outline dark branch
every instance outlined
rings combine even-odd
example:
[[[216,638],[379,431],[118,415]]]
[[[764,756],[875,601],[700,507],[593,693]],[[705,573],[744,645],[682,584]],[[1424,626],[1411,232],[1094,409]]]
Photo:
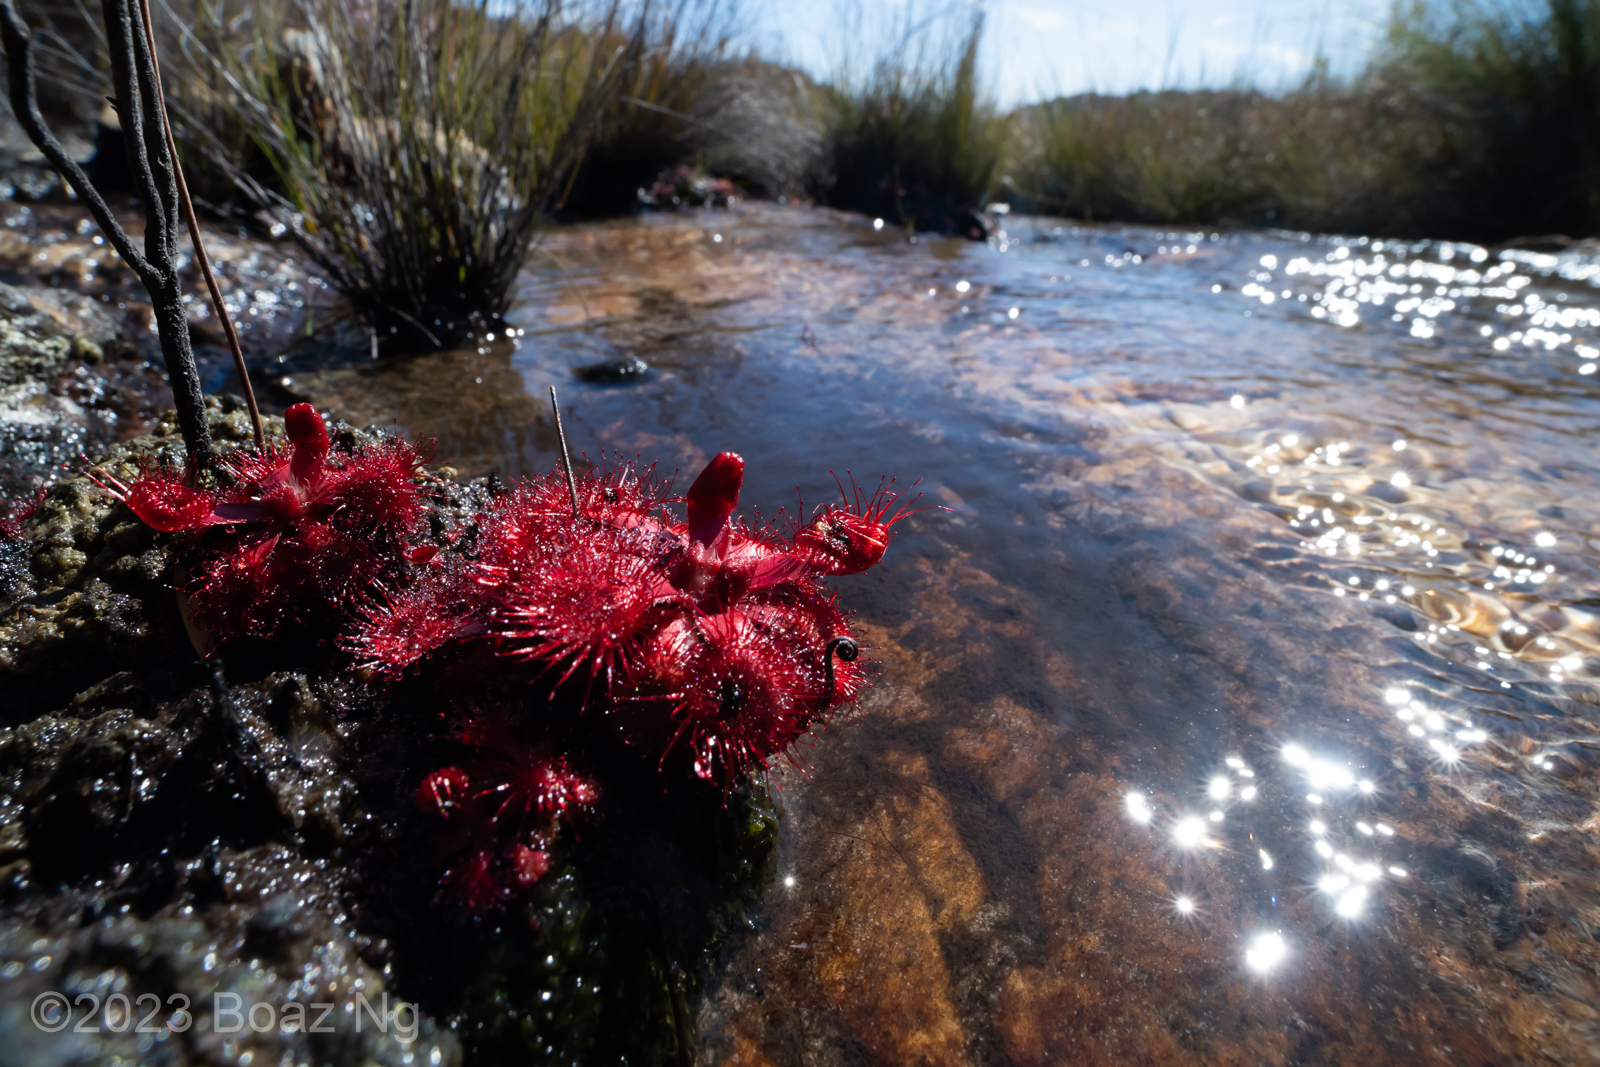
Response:
[[[155,238],[161,224],[155,213],[160,192],[148,167],[148,149],[144,136],[144,108],[136,77],[131,19],[125,4],[106,5],[104,11],[108,53],[112,69],[113,86],[116,93],[115,107],[124,136],[127,159],[136,179],[136,190],[146,210],[145,250],[152,263],[160,258],[159,243]],[[141,280],[149,287],[153,279],[141,272]]]
[[[133,51],[140,95],[144,146],[148,156],[147,166],[158,193],[152,204],[160,214],[160,227],[147,228],[147,252],[153,260],[170,262],[175,259],[177,247],[178,201],[175,158],[169,150],[163,130],[164,102],[154,51],[154,43],[140,11],[135,6],[138,0],[119,0],[117,5],[131,26]],[[159,241],[159,253],[152,247]]]
[[[162,138],[166,151],[174,163],[175,191],[191,240],[197,263],[205,280],[214,309],[223,327],[251,418],[256,448],[264,453],[266,446],[263,425],[238,337],[209,261],[178,156],[170,121],[166,109],[163,105],[159,111]],[[141,18],[146,38],[153,42],[155,38],[148,0],[139,0]],[[155,77],[156,99],[164,103],[165,96],[160,73],[159,61],[152,50],[151,56]]]

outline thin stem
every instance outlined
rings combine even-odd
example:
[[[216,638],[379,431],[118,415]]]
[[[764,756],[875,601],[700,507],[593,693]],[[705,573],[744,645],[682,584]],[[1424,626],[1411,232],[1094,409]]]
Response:
[[[560,458],[569,491],[574,520],[580,518],[580,510],[574,475],[567,441],[557,399],[556,387],[551,385],[550,392],[560,447]]]
[[[195,254],[217,315],[222,324],[250,414],[257,450],[264,452],[266,447],[263,424],[236,330],[224,302],[205,250],[199,226],[180,163],[166,107],[158,59],[155,55],[153,25],[148,0],[139,0],[146,35],[151,43],[151,54],[159,115],[168,152],[171,156],[179,202],[191,239]]]

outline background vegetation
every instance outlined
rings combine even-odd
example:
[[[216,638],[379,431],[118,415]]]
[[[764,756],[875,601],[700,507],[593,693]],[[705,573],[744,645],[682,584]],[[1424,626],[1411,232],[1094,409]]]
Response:
[[[1600,0],[1417,0],[1394,11],[1384,41],[1360,75],[1337,80],[1318,68],[1292,91],[1270,94],[1247,88],[1062,97],[1002,115],[984,89],[981,18],[964,5],[923,14],[906,4],[888,36],[845,25],[842,40],[891,40],[888,50],[865,56],[844,45],[835,74],[821,83],[739,46],[749,28],[738,0],[529,0],[518,7],[481,0],[166,0],[162,13],[186,163],[202,197],[220,211],[240,208],[290,230],[349,298],[356,313],[398,349],[458,343],[495,319],[538,228],[552,221],[629,213],[663,174],[683,168],[736,181],[745,195],[810,198],[913,229],[983,235],[983,205],[1005,199],[1020,210],[1163,225],[1224,223],[1489,241],[1558,232],[1580,237],[1600,233]],[[72,4],[35,9],[58,29],[54,59],[63,113],[93,113],[102,99],[92,78],[94,25]]]
[[[1497,6],[1461,1],[1432,7],[1419,3],[1395,10],[1385,43],[1360,76],[1342,84],[1317,71],[1293,91],[1273,97],[1251,90],[1141,93],[1119,98],[1077,96],[1022,109],[1011,117],[1018,145],[1000,188],[1029,208],[1090,218],[1172,223],[1237,222],[1329,231],[1496,240],[1557,231],[1588,236],[1600,227],[1600,0],[1546,0],[1542,4]]]

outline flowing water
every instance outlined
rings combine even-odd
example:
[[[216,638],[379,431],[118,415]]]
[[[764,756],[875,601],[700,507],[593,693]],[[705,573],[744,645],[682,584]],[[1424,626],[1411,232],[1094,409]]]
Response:
[[[747,457],[746,512],[836,498],[833,471],[870,487],[890,473],[944,507],[903,522],[882,568],[838,584],[878,662],[877,690],[776,776],[786,810],[776,878],[744,942],[730,951],[700,1012],[708,1056],[746,1064],[1587,1062],[1600,1057],[1600,466],[1593,449],[1600,423],[1600,302],[1592,260],[1434,244],[1075,227],[1018,218],[990,245],[904,237],[822,210],[755,208],[578,228],[551,237],[523,279],[507,337],[467,351],[295,377],[291,389],[348,417],[439,437],[442,459],[470,475],[548,470],[557,444],[544,390],[558,384],[575,451],[640,457],[690,477],[719,449]],[[574,371],[636,356],[652,369],[621,384],[587,384]]]

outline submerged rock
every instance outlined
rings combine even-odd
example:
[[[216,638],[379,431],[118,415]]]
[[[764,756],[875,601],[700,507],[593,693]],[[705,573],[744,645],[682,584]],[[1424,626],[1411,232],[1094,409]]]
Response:
[[[643,380],[650,372],[651,368],[645,361],[635,356],[617,358],[575,368],[573,373],[579,380],[592,384],[622,384]]]

